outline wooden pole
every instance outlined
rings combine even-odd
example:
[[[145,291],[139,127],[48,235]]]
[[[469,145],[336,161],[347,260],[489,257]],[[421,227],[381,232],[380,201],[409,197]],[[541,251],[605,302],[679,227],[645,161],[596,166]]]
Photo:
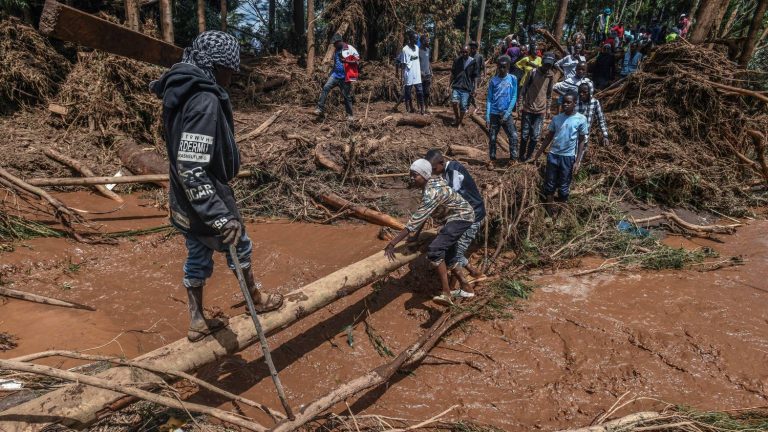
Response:
[[[125,10],[126,24],[129,29],[135,31],[140,31],[139,25],[140,21],[139,16],[140,11],[139,9],[137,0],[125,0]]]
[[[368,222],[377,225],[391,228],[400,231],[406,227],[402,222],[391,216],[368,208],[363,206],[357,205],[335,194],[329,192],[316,194],[315,197],[321,202],[334,208],[339,211],[348,210],[357,218]]]
[[[173,45],[174,41],[173,22],[172,11],[172,7],[171,0],[159,0],[160,8],[160,16],[162,36],[164,41]]]
[[[227,30],[227,0],[222,0],[220,1],[221,17],[221,31],[226,32]]]
[[[719,4],[723,1],[729,1],[727,0],[701,0],[698,9],[696,10],[695,21],[689,37],[690,42],[695,43],[702,43],[708,36],[711,30],[719,8]]]
[[[316,49],[315,44],[315,0],[307,0],[307,73],[310,74],[314,71]]]
[[[0,287],[0,296],[4,296],[21,300],[43,304],[92,311],[96,310],[92,307],[76,303],[61,300],[26,292]]]
[[[411,262],[423,254],[404,245],[396,249],[395,259],[391,261],[380,251],[363,260],[348,266],[290,293],[285,296],[285,304],[280,310],[260,315],[266,334],[273,334],[286,328],[319,309],[366,286]],[[6,410],[0,413],[0,430],[7,432],[31,432],[40,431],[52,422],[83,427],[93,423],[97,418],[97,413],[123,397],[121,393],[109,390],[73,385],[67,385],[28,402]],[[191,372],[224,356],[236,353],[257,342],[258,338],[251,319],[246,313],[232,318],[227,328],[198,342],[190,343],[185,337],[177,341],[147,353],[134,360],[156,367],[177,371]],[[149,372],[123,367],[115,367],[94,376],[114,383],[144,388],[152,387],[151,381],[157,382],[157,377]],[[428,241],[432,238],[424,233],[423,238]]]
[[[481,0],[480,6],[480,10],[478,20],[478,26],[476,36],[476,43],[480,44],[482,37],[483,28],[485,11],[486,5],[486,0]]]
[[[178,62],[181,58],[183,52],[181,48],[111,22],[62,4],[54,0],[46,0],[40,20],[39,30],[46,36],[76,43],[90,48],[99,49],[114,54],[161,66],[169,67]]]
[[[472,0],[467,0],[466,18],[465,31],[465,39],[464,43],[465,45],[469,43],[470,37],[471,15]]]
[[[70,167],[87,177],[94,177],[95,175],[90,168],[79,161],[64,155],[50,148],[47,148],[43,151],[45,155]],[[125,201],[120,196],[113,192],[103,185],[94,185],[96,190],[101,194],[106,197],[121,203]]]
[[[197,0],[197,9],[198,29],[198,33],[202,33],[206,31],[206,13],[205,15],[206,9],[205,0]]]
[[[738,62],[742,67],[746,67],[752,56],[761,36],[760,31],[765,14],[768,7],[768,0],[760,0],[757,6],[748,31]]]

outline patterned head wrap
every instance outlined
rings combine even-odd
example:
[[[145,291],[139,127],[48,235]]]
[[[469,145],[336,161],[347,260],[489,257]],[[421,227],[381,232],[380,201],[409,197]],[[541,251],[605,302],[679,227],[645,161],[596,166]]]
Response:
[[[202,70],[208,78],[215,82],[214,72],[214,66],[216,65],[230,69],[236,72],[239,71],[240,58],[239,49],[239,43],[235,37],[222,31],[213,30],[203,32],[197,36],[190,47],[185,48],[182,59],[182,63],[187,63],[196,66]]]
[[[425,159],[419,159],[414,161],[410,167],[410,171],[413,171],[420,175],[425,179],[430,179],[432,172],[432,166],[430,162]]]

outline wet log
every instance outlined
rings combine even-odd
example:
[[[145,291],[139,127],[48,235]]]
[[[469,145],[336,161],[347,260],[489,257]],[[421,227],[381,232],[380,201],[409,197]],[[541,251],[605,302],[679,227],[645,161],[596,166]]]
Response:
[[[48,297],[2,287],[0,287],[0,296],[4,296],[21,300],[43,304],[64,307],[86,310],[91,311],[95,311],[95,308],[89,306]]]
[[[158,174],[163,174],[167,175],[169,171],[169,163],[162,156],[155,152],[150,148],[146,149],[139,146],[129,139],[121,136],[114,144],[118,149],[118,156],[125,167],[134,173],[139,175]],[[159,182],[153,182],[161,187],[168,188],[167,182]]]
[[[450,145],[448,151],[449,155],[454,156],[463,156],[476,161],[482,162],[488,160],[488,155],[483,151],[472,147],[456,145]]]
[[[403,223],[391,216],[371,209],[363,206],[357,205],[333,193],[319,193],[314,196],[324,204],[329,205],[339,211],[348,210],[351,212],[352,216],[370,223],[394,229],[399,231],[406,227]]]
[[[65,165],[66,165],[87,177],[94,177],[95,175],[91,169],[79,161],[64,155],[50,148],[46,148],[43,152],[47,156]],[[125,201],[120,196],[103,185],[94,185],[94,188],[101,194],[106,197],[121,203]]]
[[[314,149],[314,158],[317,165],[330,170],[338,174],[344,174],[344,168],[340,165],[331,159],[326,149],[325,145],[321,144],[317,144]]]
[[[304,317],[333,302],[352,293],[389,274],[419,257],[421,253],[404,245],[396,249],[395,260],[391,261],[380,251],[363,260],[348,266],[290,293],[285,296],[285,304],[280,310],[260,315],[265,332],[273,334],[292,325]],[[84,427],[96,420],[99,411],[123,397],[123,393],[79,385],[68,385],[0,413],[0,430],[6,432],[39,431],[52,423],[59,423],[70,426]],[[143,355],[133,360],[151,366],[189,373],[224,356],[236,353],[257,342],[258,338],[250,316],[243,314],[230,319],[229,326],[200,341],[193,343],[184,338]],[[94,376],[116,384],[129,385],[143,389],[152,388],[157,381],[157,376],[146,371],[121,367],[115,367]],[[425,240],[431,239],[425,235]]]
[[[411,126],[421,128],[429,125],[432,123],[432,119],[426,116],[410,115],[399,117],[396,123],[396,126]]]
[[[27,183],[34,186],[84,186],[114,184],[149,183],[168,182],[169,178],[169,174],[147,174],[145,175],[88,177],[76,178],[38,178],[28,179]],[[244,178],[254,176],[258,173],[258,171],[242,170],[238,173],[237,178]]]
[[[40,20],[39,29],[44,35],[71,42],[88,47],[102,50],[110,53],[161,66],[168,67],[180,61],[183,52],[181,48],[169,43],[164,42],[141,33],[62,4],[54,0],[46,0]]]

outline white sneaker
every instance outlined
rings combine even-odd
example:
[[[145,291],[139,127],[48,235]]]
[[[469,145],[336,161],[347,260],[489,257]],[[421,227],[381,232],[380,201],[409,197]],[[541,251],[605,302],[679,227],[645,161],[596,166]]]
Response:
[[[475,296],[475,293],[471,292],[468,292],[461,289],[457,289],[452,291],[451,292],[452,297],[457,298],[471,298]]]
[[[453,304],[451,298],[443,294],[433,297],[433,301],[436,303],[446,306],[452,306]]]
[[[355,120],[354,116],[350,115],[349,114],[346,118],[347,121],[353,121]]]

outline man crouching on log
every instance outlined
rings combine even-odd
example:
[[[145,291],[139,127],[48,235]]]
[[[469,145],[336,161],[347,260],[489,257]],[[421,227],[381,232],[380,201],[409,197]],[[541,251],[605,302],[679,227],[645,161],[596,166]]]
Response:
[[[427,258],[436,269],[442,288],[442,294],[432,298],[435,302],[445,305],[452,305],[452,295],[461,296],[461,291],[470,292],[471,290],[466,281],[460,279],[461,289],[451,293],[448,277],[448,268],[446,262],[453,263],[457,262],[459,241],[464,233],[471,227],[475,220],[475,214],[473,208],[464,198],[451,188],[441,176],[432,174],[432,165],[427,159],[418,159],[410,166],[410,175],[415,185],[423,190],[422,204],[419,208],[411,217],[405,228],[388,243],[384,250],[385,254],[390,260],[394,260],[394,249],[397,244],[411,234],[409,241],[416,241],[425,222],[439,208],[445,216],[445,223],[428,247]]]
[[[183,284],[188,294],[190,321],[188,340],[195,342],[225,326],[224,322],[214,319],[206,320],[203,315],[203,287],[213,271],[213,251],[225,252],[230,243],[236,242],[237,255],[258,312],[265,312],[278,309],[284,301],[280,294],[266,295],[260,290],[261,284],[254,279],[251,267],[252,243],[245,232],[232,190],[227,183],[238,174],[240,162],[239,150],[235,142],[231,104],[227,91],[222,87],[230,84],[233,72],[239,71],[239,44],[233,36],[219,31],[207,31],[197,36],[192,45],[184,50],[182,62],[176,64],[158,80],[150,84],[151,90],[163,100],[164,131],[170,165],[170,183],[169,204],[171,212],[171,223],[184,234],[188,255],[184,268]],[[233,258],[227,254],[228,266],[234,270]]]

